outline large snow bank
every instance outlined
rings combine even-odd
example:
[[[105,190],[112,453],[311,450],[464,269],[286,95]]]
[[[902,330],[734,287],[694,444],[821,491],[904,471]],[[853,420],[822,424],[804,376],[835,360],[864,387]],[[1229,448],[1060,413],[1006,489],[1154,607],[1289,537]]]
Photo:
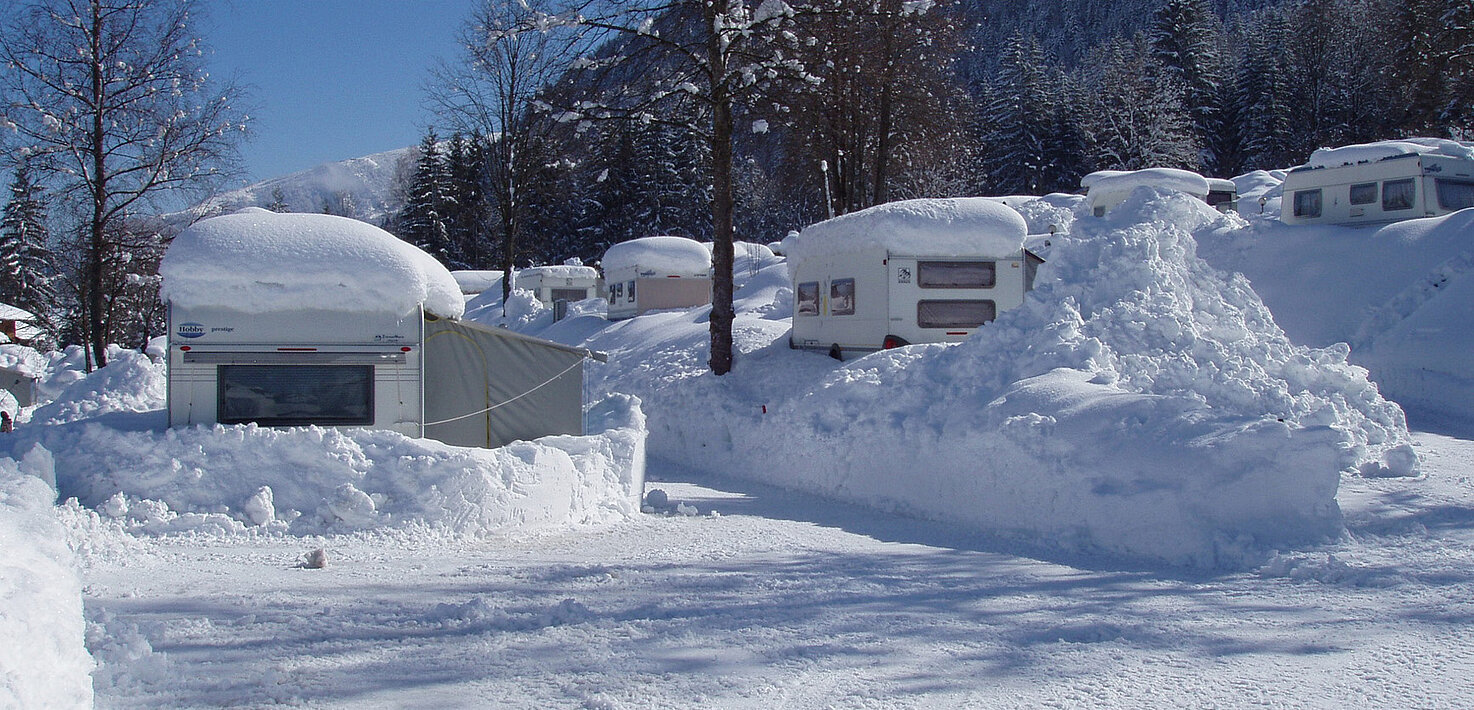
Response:
[[[301,309],[305,303],[322,310],[383,313],[399,317],[422,305],[429,313],[453,319],[463,314],[464,302],[457,282],[447,269],[425,252],[365,222],[325,214],[279,214],[257,208],[248,208],[236,213],[203,220],[184,230],[170,245],[160,266],[163,283],[161,296],[167,301],[198,307],[215,307],[250,313]]]
[[[1399,408],[1380,397],[1361,369],[1347,364],[1345,348],[1310,349],[1291,344],[1244,279],[1216,271],[1194,256],[1194,235],[1239,227],[1237,223],[1188,195],[1138,192],[1106,219],[1077,221],[1074,235],[1059,235],[1030,298],[959,345],[912,346],[843,363],[786,349],[783,325],[740,315],[733,335],[740,354],[734,372],[719,379],[703,373],[705,322],[684,313],[641,319],[593,338],[590,344],[613,353],[603,386],[637,393],[649,403],[652,454],[691,465],[935,519],[1021,540],[1028,547],[1098,553],[1192,565],[1237,567],[1253,563],[1273,548],[1317,541],[1340,531],[1336,491],[1341,473],[1411,474],[1418,468]],[[684,327],[685,341],[667,334]]]
[[[644,418],[636,399],[615,395],[595,405],[589,415],[591,436],[552,436],[490,450],[455,447],[378,430],[305,428],[269,429],[247,424],[162,430],[163,367],[142,355],[119,351],[109,365],[72,384],[58,400],[38,409],[29,425],[0,440],[0,455],[17,456],[39,442],[55,457],[57,490],[135,531],[158,533],[193,531],[235,532],[250,529],[296,534],[321,534],[410,526],[434,528],[462,535],[611,521],[636,514],[644,476]]]
[[[898,254],[945,257],[952,256],[1003,256],[1015,254],[1022,248],[1028,226],[1018,212],[989,198],[916,199],[887,203],[819,222],[785,238],[781,247],[790,262],[801,262],[817,257],[877,250]]]
[[[1406,139],[1381,141],[1330,148],[1321,148],[1312,152],[1307,165],[1311,167],[1333,167],[1370,162],[1410,154],[1428,154],[1474,160],[1474,143],[1434,138],[1410,138]]]
[[[613,245],[606,250],[601,263],[606,274],[630,268],[637,268],[642,272],[689,275],[709,273],[711,266],[711,255],[701,243],[691,239],[675,236],[651,236],[632,240]]]
[[[86,649],[81,585],[65,530],[57,516],[56,493],[45,479],[52,475],[51,461],[44,450],[34,449],[18,460],[0,457],[0,579],[0,708],[90,708],[94,697],[90,674],[94,664]]]
[[[1350,361],[1368,368],[1384,395],[1401,403],[1421,425],[1466,431],[1474,426],[1474,333],[1467,325],[1474,298],[1474,214],[1467,210],[1440,217],[1402,221],[1377,228],[1351,228],[1325,225],[1287,226],[1274,219],[1254,220],[1252,228],[1204,235],[1201,246],[1203,257],[1220,268],[1243,272],[1274,313],[1277,321],[1296,342],[1320,347],[1344,342],[1351,346]]]

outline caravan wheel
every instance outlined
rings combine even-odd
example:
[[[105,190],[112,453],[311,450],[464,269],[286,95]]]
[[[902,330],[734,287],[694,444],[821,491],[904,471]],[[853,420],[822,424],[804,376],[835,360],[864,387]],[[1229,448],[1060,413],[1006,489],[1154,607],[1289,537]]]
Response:
[[[828,353],[830,357],[841,361],[843,360],[841,347],[836,343],[831,345],[831,347]]]

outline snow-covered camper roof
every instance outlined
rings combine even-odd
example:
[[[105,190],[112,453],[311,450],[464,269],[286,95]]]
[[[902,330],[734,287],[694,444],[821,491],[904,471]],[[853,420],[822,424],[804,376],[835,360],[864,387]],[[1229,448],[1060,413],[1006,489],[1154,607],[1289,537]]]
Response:
[[[531,267],[516,271],[518,278],[531,278],[535,277],[561,279],[598,279],[598,271],[590,266],[563,264],[565,265],[551,265]]]
[[[1201,198],[1206,197],[1210,191],[1209,181],[1197,173],[1185,170],[1166,168],[1148,168],[1134,171],[1101,171],[1091,174],[1096,176],[1086,185],[1086,179],[1082,179],[1082,186],[1086,186],[1089,194],[1094,195],[1110,193],[1128,193],[1137,188],[1144,186],[1182,192]]]
[[[455,279],[447,269],[427,253],[370,224],[342,217],[320,214],[280,214],[257,208],[248,208],[232,214],[203,220],[182,231],[171,243],[160,266],[164,300],[195,307],[214,307],[254,313],[299,310],[305,305],[325,310],[403,315],[422,305],[428,314],[455,319],[464,313],[464,300]]]
[[[1022,249],[1027,230],[1026,222],[1017,211],[987,197],[917,199],[886,203],[814,224],[784,239],[781,245],[791,262],[798,262],[817,256],[879,249],[898,254],[936,256],[1004,256],[1017,253]]]
[[[1080,186],[1082,190],[1087,190],[1093,186],[1099,180],[1128,173],[1131,171],[1113,170],[1101,170],[1087,174],[1080,179]]]
[[[16,336],[23,340],[30,340],[38,337],[42,334],[40,328],[36,326],[36,316],[28,311],[5,303],[0,303],[0,321],[11,321],[15,322]],[[0,333],[0,342],[8,342],[8,337]]]
[[[1306,165],[1301,167],[1312,168],[1335,167],[1370,162],[1412,154],[1436,155],[1474,161],[1474,143],[1432,138],[1409,138],[1400,140],[1391,140],[1329,148],[1321,148],[1314,151]]]
[[[606,274],[631,267],[665,273],[691,274],[709,271],[711,267],[711,256],[705,247],[695,240],[676,236],[652,236],[628,241],[611,246],[604,254],[602,265]]]
[[[499,288],[503,275],[502,270],[457,270],[451,272],[462,293],[468,295],[478,294]]]
[[[764,259],[773,257],[775,254],[772,247],[768,245],[741,241],[733,241],[734,254],[735,258],[745,258]],[[703,246],[710,254],[714,248],[714,242],[702,242]]]

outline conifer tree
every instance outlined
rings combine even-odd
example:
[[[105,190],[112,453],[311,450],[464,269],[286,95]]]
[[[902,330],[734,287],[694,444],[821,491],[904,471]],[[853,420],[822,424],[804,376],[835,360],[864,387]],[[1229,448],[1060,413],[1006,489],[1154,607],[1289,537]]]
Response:
[[[449,191],[449,174],[436,132],[430,128],[421,143],[404,205],[393,222],[397,236],[433,255],[443,263],[452,264],[458,261],[452,242],[449,216],[455,202]]]
[[[1183,107],[1193,122],[1199,144],[1203,149],[1201,168],[1212,174],[1223,174],[1219,158],[1232,150],[1221,143],[1224,135],[1222,97],[1219,90],[1223,80],[1221,53],[1222,29],[1205,0],[1169,0],[1156,12],[1150,38],[1153,58],[1165,69],[1166,76],[1177,84]]]
[[[34,182],[27,163],[22,161],[17,167],[9,192],[9,199],[0,218],[0,301],[28,311],[38,317],[37,326],[49,332],[57,297],[53,256],[50,250],[42,188]]]

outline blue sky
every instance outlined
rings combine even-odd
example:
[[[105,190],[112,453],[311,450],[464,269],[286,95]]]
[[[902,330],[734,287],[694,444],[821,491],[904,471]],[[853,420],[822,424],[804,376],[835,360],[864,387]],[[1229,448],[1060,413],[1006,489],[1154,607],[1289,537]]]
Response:
[[[456,59],[455,37],[472,10],[474,0],[215,0],[204,4],[205,16],[197,28],[215,53],[208,60],[213,76],[237,78],[251,87],[255,136],[242,146],[247,183],[282,175],[321,164],[416,144],[434,117],[424,106],[423,85],[436,58]]]

